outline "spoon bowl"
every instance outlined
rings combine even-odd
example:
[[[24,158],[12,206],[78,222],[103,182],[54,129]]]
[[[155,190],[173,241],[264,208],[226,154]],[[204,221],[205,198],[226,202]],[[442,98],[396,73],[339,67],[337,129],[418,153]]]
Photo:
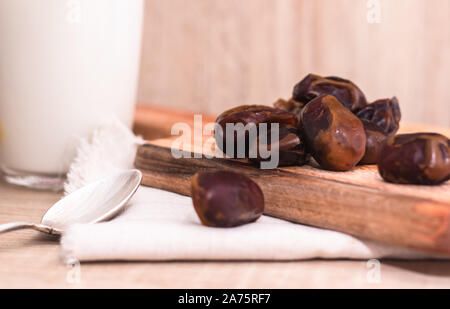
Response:
[[[10,223],[0,225],[0,233],[2,233],[25,228],[34,229],[45,233],[59,235],[72,224],[81,223],[96,223],[108,220],[118,214],[124,207],[137,190],[142,180],[142,173],[138,170],[127,170],[104,178],[85,186],[66,196],[51,207],[43,217],[40,224],[22,222]]]

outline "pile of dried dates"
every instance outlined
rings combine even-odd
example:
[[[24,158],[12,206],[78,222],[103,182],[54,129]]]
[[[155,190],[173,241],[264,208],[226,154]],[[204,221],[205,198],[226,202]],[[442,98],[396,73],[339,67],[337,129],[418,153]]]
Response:
[[[385,181],[401,184],[440,185],[450,179],[450,140],[445,136],[434,133],[423,133],[396,135],[401,118],[399,103],[397,98],[383,99],[369,103],[360,88],[350,81],[337,77],[326,77],[310,74],[294,87],[292,98],[288,100],[279,99],[273,107],[260,105],[240,106],[224,112],[216,120],[215,140],[217,145],[228,157],[249,159],[247,161],[262,164],[272,159],[270,155],[277,154],[277,166],[288,166],[303,165],[314,161],[324,169],[334,171],[349,171],[359,164],[377,164],[380,175]],[[264,211],[264,195],[258,185],[246,176],[226,171],[202,172],[195,175],[192,181],[192,195],[194,207],[202,223],[211,227],[233,227],[256,221]],[[269,150],[264,154],[262,149]]]
[[[288,100],[279,99],[273,107],[260,105],[240,106],[224,112],[215,120],[221,129],[215,136],[217,144],[221,150],[229,156],[236,158],[245,158],[252,162],[260,162],[271,159],[260,154],[261,145],[268,149],[276,149],[279,154],[279,166],[303,165],[311,162],[311,157],[324,169],[334,171],[349,171],[359,164],[378,164],[380,175],[388,182],[407,184],[438,185],[450,179],[450,141],[447,137],[437,134],[420,133],[409,135],[396,135],[401,118],[399,103],[396,97],[378,100],[372,103],[368,102],[365,95],[357,85],[348,80],[334,76],[324,77],[310,73],[294,87],[292,97]],[[271,133],[270,124],[278,124],[278,135],[275,139]],[[227,124],[242,124],[241,128],[233,131],[227,130]],[[245,152],[237,157],[238,144],[245,145]],[[256,126],[256,134],[249,134],[248,125]],[[267,130],[258,130],[260,123],[269,125]],[[227,148],[233,147],[234,152],[227,152]]]

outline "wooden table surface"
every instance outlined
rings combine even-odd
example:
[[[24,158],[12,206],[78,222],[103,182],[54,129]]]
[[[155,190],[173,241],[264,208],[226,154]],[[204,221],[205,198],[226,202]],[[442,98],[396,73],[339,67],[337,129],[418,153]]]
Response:
[[[166,262],[116,263],[94,263],[82,264],[79,269],[70,268],[60,261],[58,239],[40,234],[34,231],[18,231],[0,236],[0,288],[439,288],[450,288],[450,262],[422,261],[381,261],[380,272],[380,283],[370,283],[367,279],[368,272],[367,261],[355,261],[337,260],[333,261],[317,260],[286,262]],[[0,182],[0,224],[14,220],[37,221],[49,206],[60,198],[60,194],[56,193],[34,191],[16,187]]]

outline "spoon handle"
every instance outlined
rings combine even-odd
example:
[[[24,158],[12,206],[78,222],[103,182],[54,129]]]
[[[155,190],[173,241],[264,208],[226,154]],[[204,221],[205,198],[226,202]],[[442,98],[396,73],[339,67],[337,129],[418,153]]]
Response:
[[[22,229],[32,229],[45,233],[52,234],[52,228],[42,225],[32,223],[22,222],[16,222],[12,223],[0,224],[0,234]]]

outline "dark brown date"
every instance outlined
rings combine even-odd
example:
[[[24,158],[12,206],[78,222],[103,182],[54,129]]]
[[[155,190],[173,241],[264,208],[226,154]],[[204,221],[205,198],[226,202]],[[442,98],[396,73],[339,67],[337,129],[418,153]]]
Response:
[[[309,74],[294,87],[293,96],[294,100],[305,104],[315,98],[326,94],[335,96],[342,104],[353,112],[355,112],[361,109],[367,105],[367,101],[364,94],[355,84],[348,80],[337,77],[323,77],[313,74]]]
[[[387,136],[393,135],[398,131],[401,118],[401,113],[397,97],[393,97],[392,99],[384,99],[376,101],[368,105],[356,113],[358,117],[362,120],[366,120],[380,127]]]
[[[417,133],[413,134],[406,134],[390,137],[386,142],[380,151],[378,166],[379,172],[383,179],[389,182],[403,184],[436,185],[440,184],[450,179],[450,140],[445,136],[435,133]]]
[[[383,131],[380,127],[373,123],[366,120],[362,120],[362,121],[366,135],[366,148],[365,153],[363,158],[360,162],[360,164],[377,164],[380,150],[383,144],[388,137]]]
[[[257,124],[262,123],[278,123],[288,125],[296,125],[297,121],[294,116],[290,113],[280,109],[269,107],[271,106],[255,105],[242,105],[244,106],[239,106],[224,112],[216,118],[216,122],[222,126],[223,126],[227,123],[241,123],[246,124],[253,123]]]
[[[271,141],[272,135],[269,129],[266,140],[262,141],[261,138],[261,133],[258,137],[255,144],[250,146],[250,148],[255,147],[258,149],[272,149],[277,148],[279,155],[279,162],[278,166],[304,165],[309,159],[309,155],[306,151],[306,148],[302,138],[299,135],[298,128],[293,126],[279,126],[278,141]],[[257,162],[268,161],[270,158],[264,160],[258,151],[258,157],[250,160]]]
[[[365,152],[366,141],[366,137],[362,122],[351,112],[341,104],[337,98],[331,95],[322,95],[309,102],[304,108],[301,115],[303,132],[307,148],[318,163],[324,168],[329,170],[344,171],[350,170],[362,159]]]
[[[233,155],[234,159],[238,157],[238,144],[245,145],[245,151],[244,158],[249,158],[250,154],[255,153],[258,155],[252,159],[257,162],[265,161],[261,157],[259,152],[260,146],[270,147],[268,149],[278,148],[280,156],[279,166],[283,166],[295,164],[305,164],[307,157],[304,144],[298,133],[298,121],[293,113],[280,109],[266,106],[252,105],[254,106],[242,106],[234,108],[223,113],[217,118],[216,122],[223,129],[215,134],[216,141],[222,151],[228,155]],[[252,139],[248,130],[244,129],[231,132],[227,132],[227,124],[241,124],[245,126],[249,124],[256,124],[257,132],[256,138]],[[271,141],[271,124],[275,123],[279,124],[279,134],[276,141]],[[227,151],[227,142],[233,138],[234,153],[230,154]],[[267,135],[263,137],[258,126],[263,123],[267,124]]]
[[[363,164],[376,164],[378,161],[378,155],[382,146],[384,141],[390,136],[394,134],[398,131],[401,118],[401,113],[397,98],[389,99],[382,99],[368,105],[356,114],[362,120],[365,130],[367,139],[366,144],[366,152],[360,163]]]
[[[233,157],[237,157],[237,145],[242,142],[246,147],[245,157],[248,157],[249,153],[249,145],[255,142],[249,140],[249,134],[247,130],[238,130],[231,133],[226,130],[227,124],[242,124],[245,126],[249,124],[255,124],[258,129],[258,124],[265,123],[269,124],[274,123],[279,123],[280,125],[286,125],[297,126],[298,122],[293,114],[283,110],[261,105],[244,105],[225,111],[216,119],[216,123],[223,129],[219,132],[215,132],[215,136],[217,143],[222,151],[226,153],[227,140],[234,139],[234,152]]]
[[[192,198],[195,210],[203,225],[211,227],[233,227],[256,221],[262,214],[264,210],[264,198],[263,193],[257,184],[246,176],[228,171],[219,171],[217,172],[202,172],[198,173],[193,177],[191,189],[192,191]]]

